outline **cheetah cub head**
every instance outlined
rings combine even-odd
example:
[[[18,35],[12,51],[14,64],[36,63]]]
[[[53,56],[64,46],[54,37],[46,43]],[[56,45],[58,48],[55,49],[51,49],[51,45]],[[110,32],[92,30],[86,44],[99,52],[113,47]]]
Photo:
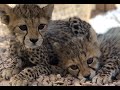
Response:
[[[100,56],[99,44],[97,40],[97,36],[95,31],[92,28],[87,22],[83,21],[76,17],[74,17],[69,20],[69,25],[71,32],[68,33],[73,35],[70,36],[72,36],[71,39],[66,42],[64,42],[64,44],[57,43],[59,46],[59,48],[57,48],[56,53],[57,51],[60,62],[59,60],[59,65],[65,69],[71,74],[76,77],[81,78],[85,78],[92,79],[94,77],[99,66],[99,62],[98,59]]]
[[[0,14],[2,23],[3,23],[7,26],[11,33],[11,35],[13,35],[17,42],[18,42],[23,45],[27,48],[34,48],[38,47],[42,44],[44,35],[47,29],[48,24],[50,19],[51,18],[54,6],[53,4],[49,4],[44,6],[41,5],[43,4],[16,4],[16,6],[12,5],[12,6],[5,4],[0,4]]]

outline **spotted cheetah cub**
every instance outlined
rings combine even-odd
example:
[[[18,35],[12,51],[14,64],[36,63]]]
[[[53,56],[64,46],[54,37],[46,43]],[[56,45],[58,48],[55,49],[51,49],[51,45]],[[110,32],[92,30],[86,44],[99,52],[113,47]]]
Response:
[[[2,71],[2,74],[3,78],[8,79],[10,79],[10,81],[12,84],[13,85],[27,85],[29,81],[34,79],[38,77],[41,74],[47,74],[47,75],[53,72],[52,70],[52,66],[50,66],[49,61],[48,53],[47,49],[44,44],[44,36],[47,31],[48,24],[52,15],[52,13],[54,6],[53,4],[50,4],[46,6],[41,8],[40,5],[34,4],[19,4],[12,8],[9,6],[5,4],[0,4],[0,12],[2,23],[4,23],[8,28],[10,32],[11,38],[10,38],[9,57],[12,60],[10,67]]]
[[[99,85],[107,84],[111,82],[112,82],[112,80],[116,79],[116,75],[118,75],[120,71],[120,27],[110,29],[109,31],[104,34],[98,35],[100,34],[97,35],[90,25],[87,22],[83,21],[76,17],[69,19],[69,21],[64,22],[60,21],[53,24],[56,26],[52,26],[48,28],[53,32],[50,32],[47,36],[57,56],[59,61],[58,65],[63,68],[67,70],[69,73],[78,78],[83,82],[87,80],[91,80],[93,83],[97,83]],[[54,58],[51,62],[55,62]]]
[[[96,76],[93,78],[92,82],[102,85],[100,84],[107,84],[111,82],[113,82],[111,81],[117,78],[115,77],[119,74],[120,70],[120,27],[115,27],[117,28],[111,28],[108,32],[104,33],[106,34],[98,35],[98,40],[100,44],[100,50],[102,54],[101,55],[99,59],[100,65],[100,67],[98,71]]]
[[[65,22],[61,21],[57,22],[50,26],[49,27],[49,32],[46,37],[48,38],[53,48],[53,49],[57,56],[59,61],[58,64],[58,65],[66,70],[71,74],[76,77],[78,77],[81,81],[85,81],[86,79],[91,78],[91,79],[95,76],[96,72],[97,71],[99,67],[99,63],[98,59],[99,59],[101,53],[99,48],[99,44],[97,39],[97,35],[90,25],[86,22],[76,17],[72,17],[74,18],[70,18],[69,20]],[[53,62],[54,64],[55,60],[54,60],[50,62]]]

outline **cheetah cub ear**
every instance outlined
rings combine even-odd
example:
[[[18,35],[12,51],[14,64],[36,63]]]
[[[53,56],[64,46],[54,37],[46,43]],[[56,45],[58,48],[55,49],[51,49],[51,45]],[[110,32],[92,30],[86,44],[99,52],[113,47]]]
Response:
[[[0,4],[0,14],[1,22],[4,24],[8,25],[10,21],[10,19],[13,13],[12,12],[12,7],[8,6],[10,5],[4,4]]]
[[[52,13],[54,8],[54,4],[36,4],[41,8],[42,8],[45,14],[48,18],[49,20],[52,16]]]

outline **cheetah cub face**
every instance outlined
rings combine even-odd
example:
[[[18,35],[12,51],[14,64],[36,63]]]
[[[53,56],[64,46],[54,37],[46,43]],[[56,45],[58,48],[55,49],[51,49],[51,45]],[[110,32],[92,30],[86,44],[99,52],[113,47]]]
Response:
[[[48,23],[52,15],[52,13],[54,6],[53,4],[49,4],[46,6],[41,8],[40,5],[36,4],[19,4],[21,5],[17,4],[14,8],[11,8],[11,7],[7,5],[1,4],[0,7],[1,19],[4,24],[6,24],[10,31],[13,36],[15,36],[14,38],[23,45],[27,48],[34,48],[38,47],[42,44],[44,35],[47,29]]]
[[[69,73],[76,77],[81,78],[79,79],[83,78],[92,79],[94,77],[99,66],[99,62],[98,59],[100,55],[99,44],[97,40],[97,37],[95,32],[92,28],[87,22],[83,21],[78,18],[74,17],[75,18],[71,18],[69,22],[70,23],[71,33],[68,34],[73,34],[71,38],[71,39],[63,44],[58,43],[59,47],[56,51],[58,54],[60,61],[59,60],[59,65],[68,70]]]

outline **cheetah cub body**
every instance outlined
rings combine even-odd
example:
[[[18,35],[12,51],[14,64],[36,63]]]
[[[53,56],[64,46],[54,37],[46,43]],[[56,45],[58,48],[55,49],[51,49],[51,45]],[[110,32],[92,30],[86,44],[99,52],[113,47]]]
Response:
[[[87,80],[84,78],[92,78],[95,76],[97,69],[98,71],[99,65],[98,58],[100,57],[101,53],[99,48],[99,44],[97,39],[97,35],[90,25],[86,22],[76,17],[72,17],[74,18],[70,18],[70,19],[63,22],[61,21],[57,22],[52,25],[49,26],[49,32],[46,37],[48,38],[53,48],[53,49],[57,56],[59,61],[58,65],[66,70],[71,74],[76,77],[77,77],[82,80],[80,81]],[[55,61],[54,59],[53,62]]]
[[[120,28],[114,28],[110,30],[104,34],[98,35],[97,34],[87,22],[83,21],[76,17],[69,19],[69,24],[68,21],[64,22],[64,23],[61,21],[55,23],[49,27],[49,32],[46,37],[48,38],[53,48],[53,49],[57,56],[59,61],[58,65],[63,68],[67,70],[69,73],[78,78],[82,81],[80,82],[85,82],[86,80],[90,80],[94,83],[96,83],[100,85],[110,83],[117,74],[119,74],[120,62],[120,38]],[[53,62],[55,61],[53,58]]]
[[[96,76],[94,77],[92,81],[95,83],[102,84],[104,84],[112,82],[112,80],[116,79],[116,76],[119,74],[120,70],[120,27],[115,27],[117,28],[112,28],[104,34],[100,35],[98,35],[98,39],[100,46],[100,50],[102,54],[101,55],[99,59],[100,65],[100,67],[98,71]]]
[[[10,32],[11,37],[10,39],[9,56],[8,56],[12,61],[9,63],[11,64],[9,67],[2,71],[2,74],[3,78],[8,79],[10,79],[10,81],[12,84],[13,85],[27,85],[30,79],[31,80],[32,80],[36,78],[41,74],[49,74],[53,72],[55,72],[55,70],[52,71],[52,67],[54,68],[56,67],[50,66],[49,62],[49,58],[47,49],[44,44],[44,36],[47,31],[48,24],[50,19],[51,18],[54,5],[50,4],[42,8],[41,9],[40,5],[30,4],[19,4],[12,8],[7,5],[3,4],[0,5],[0,10],[1,20],[8,28]]]

